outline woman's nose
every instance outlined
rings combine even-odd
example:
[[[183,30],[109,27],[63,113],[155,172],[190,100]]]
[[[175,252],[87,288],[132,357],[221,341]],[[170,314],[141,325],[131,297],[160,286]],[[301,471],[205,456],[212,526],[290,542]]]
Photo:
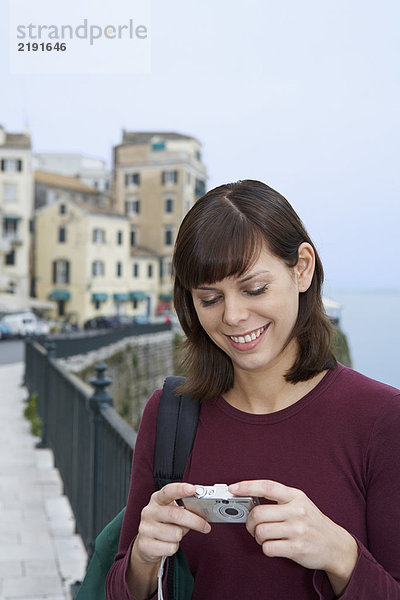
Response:
[[[224,323],[230,326],[235,326],[246,320],[248,316],[248,311],[243,300],[244,299],[232,298],[225,298],[224,304],[224,308],[223,319]]]

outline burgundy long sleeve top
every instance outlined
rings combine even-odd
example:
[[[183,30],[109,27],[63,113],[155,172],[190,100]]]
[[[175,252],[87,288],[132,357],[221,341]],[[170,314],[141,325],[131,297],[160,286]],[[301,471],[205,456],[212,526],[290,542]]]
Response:
[[[335,370],[329,371],[313,390],[290,407],[270,414],[249,414],[233,408],[221,397],[202,405],[194,447],[183,480],[196,484],[232,483],[252,479],[269,479],[303,490],[323,513],[350,532],[356,539],[359,551],[358,560],[350,581],[341,599],[346,600],[400,600],[400,391],[365,377],[339,364]],[[242,524],[212,524],[212,532],[206,535],[190,531],[181,542],[195,581],[192,600],[242,600],[246,598],[276,600],[332,600],[335,596],[325,573],[305,568],[288,559],[267,557]],[[134,600],[125,582],[132,543],[137,533],[141,511],[154,491],[153,464],[156,422],[161,391],[157,390],[150,399],[143,415],[135,448],[131,484],[118,552],[106,582],[106,600]]]

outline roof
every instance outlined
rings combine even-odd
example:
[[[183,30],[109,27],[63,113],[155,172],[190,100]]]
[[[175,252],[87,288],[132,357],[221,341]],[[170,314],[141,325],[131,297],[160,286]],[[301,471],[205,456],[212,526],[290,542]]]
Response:
[[[2,143],[2,147],[29,149],[31,148],[31,140],[29,135],[25,134],[15,134],[5,133],[5,140],[3,145]]]
[[[192,136],[185,135],[174,132],[153,131],[151,132],[129,131],[123,130],[123,136],[122,145],[128,144],[131,145],[141,145],[150,143],[154,138],[160,138],[160,140],[194,140],[198,142],[198,140]]]
[[[93,194],[99,194],[98,190],[83,183],[78,178],[40,170],[36,170],[34,175],[35,179],[35,183],[47,185],[51,187],[55,187],[73,190]]]

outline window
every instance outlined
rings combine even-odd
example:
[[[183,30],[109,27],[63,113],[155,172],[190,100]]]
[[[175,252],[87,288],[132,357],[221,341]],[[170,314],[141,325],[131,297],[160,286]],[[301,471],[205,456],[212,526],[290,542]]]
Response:
[[[138,199],[134,198],[129,198],[125,203],[125,215],[128,216],[138,214],[140,213],[140,202]]]
[[[102,244],[106,243],[106,234],[105,230],[99,228],[95,228],[93,231],[93,243]]]
[[[176,184],[178,181],[178,171],[176,170],[173,170],[169,171],[163,171],[162,174],[162,183],[163,185],[168,184]]]
[[[204,195],[206,190],[205,181],[200,179],[196,178],[195,183],[195,195],[196,199],[203,195]]]
[[[92,262],[92,274],[94,277],[98,277],[106,275],[105,274],[105,266],[103,261],[99,260],[96,260]]]
[[[17,201],[17,186],[12,184],[4,184],[4,202],[7,203],[13,203]]]
[[[64,227],[59,227],[59,235],[58,239],[59,243],[64,243],[67,241],[67,237],[66,228]]]
[[[159,141],[157,142],[153,142],[152,145],[152,151],[161,151],[165,150],[166,144],[165,146],[165,141]]]
[[[62,259],[58,259],[60,260],[53,261],[53,283],[60,284],[64,284],[69,283],[70,274],[69,261]]]
[[[170,246],[173,244],[173,231],[171,227],[166,227],[165,230],[165,245]]]
[[[139,276],[139,265],[138,263],[134,263],[133,266],[133,276],[134,278],[138,278]]]
[[[59,211],[60,214],[66,214],[66,205],[64,204],[60,204]]]
[[[160,278],[170,278],[172,273],[172,258],[170,257],[165,257],[160,260]]]
[[[6,254],[5,255],[5,265],[10,265],[8,266],[15,265],[15,250],[12,250]]]
[[[140,185],[140,173],[132,173],[130,174],[125,174],[125,187],[129,187],[137,185]]]
[[[197,160],[200,161],[201,161],[201,153],[200,151],[196,151],[195,154]]]
[[[22,170],[22,160],[16,159],[2,159],[1,162],[1,171],[6,172],[4,171],[11,172],[21,172]]]
[[[3,238],[4,238],[11,241],[16,241],[18,238],[18,220],[16,219],[7,218],[5,215],[3,218]]]
[[[147,268],[148,274],[148,278],[152,278],[153,276],[153,266],[152,264],[148,264],[148,270]]]
[[[117,277],[121,277],[122,275],[122,264],[119,260],[116,265],[116,275]]]
[[[130,243],[131,247],[134,247],[136,244],[136,229],[135,227],[131,227],[130,238]]]
[[[122,245],[122,238],[123,236],[122,231],[118,231],[117,234],[117,243],[118,245]]]
[[[168,213],[172,213],[173,211],[173,199],[171,198],[167,198],[165,201],[165,212]]]

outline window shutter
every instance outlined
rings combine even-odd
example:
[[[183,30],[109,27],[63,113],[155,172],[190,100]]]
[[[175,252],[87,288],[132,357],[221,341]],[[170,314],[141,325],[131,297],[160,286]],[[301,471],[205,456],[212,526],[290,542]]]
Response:
[[[70,269],[70,265],[69,261],[66,261],[66,283],[69,283]]]
[[[22,170],[22,160],[18,160],[17,163],[17,169],[20,173]]]
[[[57,269],[57,261],[53,261],[53,281],[54,285],[56,283]]]

